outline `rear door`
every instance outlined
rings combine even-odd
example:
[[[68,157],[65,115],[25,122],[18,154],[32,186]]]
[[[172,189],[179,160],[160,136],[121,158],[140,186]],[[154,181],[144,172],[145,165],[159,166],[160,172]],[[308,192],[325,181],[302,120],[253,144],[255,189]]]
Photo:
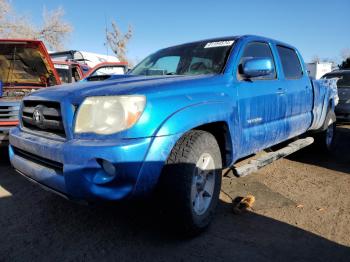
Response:
[[[294,137],[303,133],[308,129],[312,121],[313,97],[313,92],[310,79],[302,66],[301,58],[295,49],[281,45],[277,45],[276,48],[279,56],[280,66],[282,69],[280,80],[285,88],[285,93],[287,105],[285,118],[286,122],[286,134],[287,138]]]
[[[244,79],[241,71],[243,62],[248,59],[257,58],[270,58],[276,66],[276,57],[273,52],[270,43],[262,41],[257,41],[246,44],[240,56],[237,75],[237,89],[239,113],[242,135],[240,150],[240,155],[243,156],[253,153],[277,143],[285,139],[286,133],[285,123],[284,118],[286,110],[286,99],[284,87],[279,81],[277,71],[275,66],[272,74],[262,77],[248,79]]]

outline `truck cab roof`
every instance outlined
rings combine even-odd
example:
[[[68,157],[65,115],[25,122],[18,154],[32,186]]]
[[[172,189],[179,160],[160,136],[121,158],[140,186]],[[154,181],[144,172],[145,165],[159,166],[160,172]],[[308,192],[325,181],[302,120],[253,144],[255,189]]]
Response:
[[[282,45],[286,47],[288,47],[292,49],[297,49],[295,47],[289,44],[285,43],[281,41],[270,38],[265,37],[256,35],[237,35],[235,36],[230,36],[220,37],[205,39],[197,41],[190,42],[162,49],[163,50],[165,50],[169,48],[172,48],[186,45],[193,44],[201,42],[210,42],[227,41],[232,40],[236,41],[241,40],[245,40],[262,41],[274,43],[278,45]]]

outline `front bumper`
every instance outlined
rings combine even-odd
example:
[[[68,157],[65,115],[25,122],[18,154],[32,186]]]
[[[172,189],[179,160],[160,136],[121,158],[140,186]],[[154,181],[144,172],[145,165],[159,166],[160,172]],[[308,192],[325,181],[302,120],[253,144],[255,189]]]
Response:
[[[9,152],[11,164],[20,173],[52,190],[73,200],[93,201],[98,200],[118,200],[133,196],[142,195],[153,189],[159,176],[165,160],[173,144],[177,138],[173,136],[141,138],[115,141],[79,140],[73,140],[62,142],[26,133],[17,127],[10,130],[10,141]],[[96,176],[102,177],[106,173],[101,164],[102,159],[107,161],[115,166],[116,170],[115,178],[105,183],[96,182]]]

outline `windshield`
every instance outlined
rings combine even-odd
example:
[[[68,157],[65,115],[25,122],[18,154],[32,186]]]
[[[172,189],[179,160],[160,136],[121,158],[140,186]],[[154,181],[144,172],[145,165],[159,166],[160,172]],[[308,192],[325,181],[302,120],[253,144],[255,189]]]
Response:
[[[234,40],[225,40],[223,41],[205,41],[182,45],[161,50],[149,56],[134,68],[129,74],[134,75],[145,75],[149,76],[162,75],[191,75],[214,74],[218,74],[222,72],[234,42]]]
[[[350,88],[350,72],[346,73],[334,73],[325,75],[323,78],[328,79],[335,78],[339,78],[339,80],[337,82],[337,87],[340,88]]]

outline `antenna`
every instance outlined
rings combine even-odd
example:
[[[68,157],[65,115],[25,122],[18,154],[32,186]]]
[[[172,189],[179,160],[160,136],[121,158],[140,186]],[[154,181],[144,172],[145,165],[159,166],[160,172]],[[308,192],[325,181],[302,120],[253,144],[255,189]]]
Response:
[[[109,53],[108,42],[108,36],[107,38],[108,33],[107,26],[107,21],[106,14],[104,14],[105,18],[105,40],[104,44],[106,48],[106,54],[108,57]]]

